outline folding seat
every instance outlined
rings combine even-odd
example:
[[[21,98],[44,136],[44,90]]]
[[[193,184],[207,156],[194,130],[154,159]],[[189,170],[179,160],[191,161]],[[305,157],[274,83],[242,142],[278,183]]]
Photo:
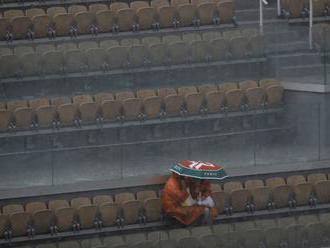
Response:
[[[271,205],[270,206],[271,200],[271,189],[268,187],[261,186],[261,187],[258,186],[247,189],[250,191],[252,198],[252,200],[255,210],[260,210],[269,208]]]
[[[171,43],[168,45],[168,49],[170,61],[171,64],[181,64],[188,63],[190,60],[190,47],[187,43],[183,42],[174,42],[176,43]]]
[[[95,14],[99,11],[109,10],[107,9],[109,9],[107,5],[106,4],[98,3],[93,3],[95,4],[91,4],[88,6],[88,10],[91,12]]]
[[[125,91],[117,92],[115,95],[116,100],[121,101],[126,100],[124,99],[135,98],[135,93],[133,91],[127,90],[129,91]]]
[[[29,236],[32,232],[31,228],[30,227],[31,217],[30,219],[30,214],[22,211],[23,212],[15,212],[9,215],[9,218],[11,234],[13,237],[22,236],[29,234]]]
[[[249,42],[248,46],[249,52],[252,57],[264,57],[265,55],[265,46],[264,37],[259,35],[257,35],[249,38]]]
[[[84,103],[81,103],[79,106],[79,113],[80,119],[84,125],[85,122],[86,123],[94,123],[99,121],[100,119],[99,107],[97,103],[93,102],[88,102]]]
[[[91,95],[87,95],[83,94],[84,95],[77,95],[72,97],[72,100],[75,105],[78,106],[83,103],[92,103],[93,101],[93,99]]]
[[[113,203],[113,198],[109,195],[96,195],[95,197],[94,195],[92,202],[93,200],[93,204],[99,206],[103,204],[104,203]]]
[[[284,90],[282,86],[277,86],[273,85],[275,86],[271,86],[266,89],[267,100],[267,104],[270,106],[277,106],[282,104],[283,102],[283,94]]]
[[[229,55],[228,50],[229,52],[227,41],[223,38],[218,38],[210,41],[211,57],[212,60],[219,61],[226,59]]]
[[[105,226],[111,226],[117,224],[118,224],[119,209],[118,204],[108,201],[101,203],[98,206],[99,217],[102,222],[102,225]],[[93,203],[96,204],[98,203]]]
[[[188,0],[172,0],[171,3],[172,6],[177,6],[175,7],[186,4],[190,4],[190,1]]]
[[[59,14],[63,14],[67,13],[66,9],[64,7],[54,6],[55,7],[51,7],[47,8],[47,11],[46,11],[48,15],[52,18],[56,15]]]
[[[116,14],[116,12],[112,10],[101,10],[96,13],[96,23],[99,30],[99,32],[103,33],[110,32],[113,30],[115,22],[114,23],[114,18]]]
[[[129,48],[128,55],[129,66],[132,67],[141,67],[147,65],[147,58],[146,49],[144,45],[134,45]]]
[[[138,191],[136,194],[136,196],[137,200],[141,202],[142,204],[146,199],[153,198],[157,198],[157,195],[155,191],[151,190],[146,190],[144,191]]]
[[[136,91],[137,98],[144,98],[156,96],[155,90],[153,89],[140,89],[142,90],[137,90],[137,93]]]
[[[61,126],[66,126],[76,124],[77,126],[77,117],[76,106],[72,104],[68,103],[69,104],[62,104],[57,107],[57,109],[59,120]]]
[[[7,110],[10,111],[16,111],[14,110],[20,108],[24,108],[28,107],[28,102],[25,100],[11,100],[13,101],[8,101],[7,104]]]
[[[45,203],[43,202],[32,202],[30,203],[29,203],[25,206],[26,212],[32,215],[32,225],[35,230],[36,234],[40,234],[47,233],[54,229],[53,228],[54,223],[53,220],[53,211],[48,209],[47,208]]]
[[[130,3],[130,8],[134,9],[136,11],[141,8],[144,8],[149,7],[149,3],[146,1],[134,1]]]
[[[143,100],[143,107],[144,113],[147,119],[159,118],[162,112],[162,98],[158,96],[152,96],[148,97],[145,97]]]
[[[0,76],[3,78],[11,77],[15,77],[19,76],[21,72],[20,71],[21,63],[17,55],[4,55],[0,57]]]
[[[252,80],[245,80],[247,81],[243,81],[239,83],[239,88],[244,91],[245,91],[250,88],[254,88],[258,87],[258,85],[256,81]]]
[[[220,23],[231,23],[234,17],[234,10],[233,1],[231,0],[228,0],[224,1],[220,1],[217,3],[217,7],[219,14],[220,19]]]
[[[202,3],[198,5],[197,6],[197,10],[198,16],[200,23],[200,25],[205,25],[216,24],[216,18],[218,18],[216,15],[216,5],[213,3]]]
[[[196,114],[200,114],[202,110],[203,112],[204,110],[204,105],[203,107],[204,98],[202,94],[200,93],[187,93],[189,94],[185,94],[185,107],[188,113],[189,114],[193,115]]]
[[[56,34],[58,36],[63,36],[70,35],[70,31],[73,25],[74,19],[74,15],[70,13],[61,13],[63,14],[58,14],[54,15],[53,20],[54,26],[55,24]]]
[[[116,47],[112,47],[107,50],[107,54],[109,63],[110,71],[112,68],[115,69],[125,67],[127,67],[128,63],[128,51],[129,47],[125,46],[120,46]]]
[[[11,121],[12,113],[9,111],[4,109],[0,109],[0,130],[7,130],[11,125]]]
[[[211,58],[211,54],[209,44],[207,41],[193,41],[191,44],[191,48],[192,60],[196,62],[208,62]]]
[[[307,181],[310,183],[314,184],[319,181],[322,181],[327,180],[326,174],[322,173],[314,173],[312,174],[308,174],[307,177]]]
[[[100,43],[100,48],[105,49],[107,49],[111,47],[117,47],[119,46],[119,42],[116,40],[101,40]]]
[[[123,235],[118,235],[116,236],[108,236],[104,237],[104,238],[103,242],[104,246],[109,247],[125,247],[125,242],[123,238]]]
[[[135,31],[136,29],[136,18],[134,9],[126,8],[125,9],[121,9],[117,11],[117,24],[120,32],[121,31]]]
[[[102,102],[101,106],[102,116],[105,121],[114,121],[119,119],[122,115],[122,106],[121,101],[113,100],[106,100]]]
[[[91,205],[91,200],[87,197],[77,197],[79,198],[75,198],[71,199],[70,204],[73,209],[78,210],[81,206],[86,205]]]
[[[15,127],[20,129],[21,128],[28,129],[32,127],[34,125],[33,120],[34,120],[33,116],[33,112],[32,108],[26,107],[24,108],[17,108],[14,110],[15,126]]]
[[[3,214],[0,213],[0,238],[2,239],[4,238],[6,233],[5,233],[9,228],[9,220],[7,215]]]
[[[212,84],[202,84],[204,85],[200,85],[196,88],[198,88],[198,92],[199,92],[205,95],[210,92],[218,91],[218,87],[216,85]]]
[[[314,191],[316,194],[317,199],[318,203],[328,203],[330,200],[330,181],[326,180],[322,181],[318,181],[314,183]]]
[[[55,217],[55,223],[58,230],[60,232],[72,230],[74,226],[74,222],[75,210],[69,206],[67,202],[67,206],[64,202],[66,201],[61,202],[55,202],[55,200],[53,204],[49,203],[49,207],[50,209],[54,209]]]
[[[48,51],[50,52],[45,52],[42,56],[42,63],[41,61],[42,66],[42,70],[44,74],[59,74],[63,73],[64,69],[64,59],[63,54],[62,52],[54,51]]]
[[[169,6],[169,1],[167,0],[152,0],[150,3],[151,7],[159,8],[160,7],[165,6]]]
[[[237,89],[235,90],[228,90],[225,94],[226,99],[226,103],[228,111],[239,111],[241,107],[243,98],[243,93],[241,90]]]
[[[259,86],[265,89],[269,87],[270,86],[276,85],[280,86],[280,81],[279,81],[275,79],[263,79],[259,81]]]
[[[3,16],[6,18],[10,18],[9,19],[21,16],[24,16],[24,14],[23,10],[17,9],[9,9],[11,10],[7,10],[3,12]]]
[[[292,175],[294,176],[290,176],[286,178],[287,184],[292,186],[303,183],[306,183],[306,178],[302,175]]]
[[[80,245],[78,241],[74,241],[73,240],[69,241],[63,241],[58,243],[58,248],[80,248]]]
[[[147,37],[142,37],[141,42],[142,40],[142,44],[143,44],[150,47],[152,45],[158,44],[162,43],[161,38],[162,37],[154,36],[145,36]]]
[[[76,49],[78,50],[70,50],[66,51],[64,56],[65,66],[65,70],[68,72],[82,72],[86,71],[87,66],[87,62],[86,53],[83,51]]]
[[[74,19],[77,25],[78,33],[79,34],[88,34],[92,33],[92,31],[91,29],[95,23],[95,17],[94,13],[85,11],[80,11],[82,12],[78,12],[74,15]]]
[[[238,87],[237,83],[229,82],[225,82],[227,83],[222,83],[218,85],[219,89],[220,90],[221,90],[225,92],[229,91],[230,90],[236,90]]]
[[[80,225],[80,228],[84,229],[91,228],[99,226],[99,221],[97,218],[97,206],[93,205],[81,205],[77,210],[77,215],[79,216],[79,220],[78,221]]]
[[[72,99],[70,97],[62,96],[63,97],[58,97],[52,98],[50,99],[51,105],[56,107],[56,108],[60,105],[65,104],[72,103]]]
[[[196,12],[196,8],[194,5],[190,4],[181,4],[183,5],[179,5],[175,8],[177,8],[177,12],[178,16],[179,26],[184,27],[195,25],[196,25],[195,21],[197,20]]]
[[[249,191],[245,189],[233,189],[230,194],[231,206],[234,212],[237,212],[246,211],[246,210],[250,211],[250,200],[251,196]]]
[[[39,127],[54,127],[56,119],[56,108],[53,106],[39,106],[41,107],[37,107],[35,111],[37,118],[37,122]]]
[[[114,99],[114,95],[111,93],[105,92],[101,92],[103,93],[99,93],[94,95],[95,101],[97,104],[101,105],[104,101],[111,100],[113,101]]]
[[[152,29],[156,28],[156,10],[152,7],[144,7],[136,10],[136,14],[138,21],[140,31],[141,30]]]
[[[243,186],[241,182],[239,181],[230,181],[232,182],[228,182],[224,183],[223,188],[225,193],[229,194],[234,190],[244,189],[243,188]]]
[[[142,109],[142,100],[137,98],[129,98],[122,101],[123,111],[123,113],[125,120],[138,120],[143,118]]]
[[[12,33],[14,37],[14,39],[23,39],[28,37],[28,33],[32,31],[32,23],[30,18],[26,16],[16,16],[18,17],[13,17],[10,22],[12,30]]]
[[[131,193],[120,193],[115,195],[115,203],[119,204],[121,207],[123,220],[124,224],[133,224],[139,221],[140,221],[140,208],[141,204],[140,201],[136,200],[133,194]]]
[[[153,44],[148,47],[148,54],[150,65],[154,66],[167,64],[168,63],[167,48],[165,44]]]
[[[175,27],[177,26],[177,18],[176,11],[175,7],[169,6],[160,6],[162,7],[158,7],[158,15],[160,28],[164,28]]]
[[[47,37],[51,21],[50,17],[48,15],[44,14],[38,14],[40,15],[35,15],[32,17],[31,18],[33,28],[34,36],[34,37],[38,38],[43,37]]]
[[[2,213],[5,215],[10,215],[14,213],[23,212],[24,212],[24,209],[22,205],[20,204],[9,204],[2,207]]]
[[[264,89],[259,87],[254,87],[256,88],[249,88],[245,91],[245,95],[249,109],[255,109],[263,107],[265,103],[265,93]]]
[[[7,34],[7,32],[9,32],[11,27],[10,26],[10,22],[9,18],[0,17],[0,40],[6,39],[5,38],[5,37]]]
[[[262,180],[256,179],[253,179],[245,181],[245,183],[244,184],[246,189],[252,189],[258,187],[262,187],[264,186],[264,182]]]
[[[91,48],[86,50],[87,63],[89,71],[106,71],[108,67],[107,60],[107,56],[105,50],[101,48]]]
[[[41,57],[39,54],[33,53],[29,53],[31,54],[26,54],[20,57],[21,65],[21,71],[22,75],[26,76],[30,76],[37,75],[41,74],[42,70],[41,63]]]
[[[123,9],[129,8],[128,4],[123,2],[113,2],[115,3],[111,3],[110,8],[110,10],[115,11],[117,11]]]
[[[86,11],[87,11],[87,10],[86,6],[80,5],[70,5],[68,8],[68,13],[75,14],[79,12]]]
[[[184,101],[183,96],[177,95],[169,95],[164,97],[164,101],[165,109],[166,116],[170,117],[177,116],[181,116],[182,114],[182,110]]]
[[[243,58],[247,55],[248,47],[248,41],[246,37],[235,37],[230,40],[229,48],[231,55],[233,59]]]
[[[170,95],[177,95],[177,93],[176,89],[172,88],[160,88],[158,89],[157,90],[157,95],[163,98]]]

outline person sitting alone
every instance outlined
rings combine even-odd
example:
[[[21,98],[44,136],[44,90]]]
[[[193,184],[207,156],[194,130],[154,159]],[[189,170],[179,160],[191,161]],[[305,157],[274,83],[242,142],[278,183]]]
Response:
[[[181,223],[185,225],[200,224],[211,224],[218,214],[218,213],[213,200],[211,197],[211,186],[209,181],[180,176],[180,175],[173,173],[168,179],[165,185],[162,196],[163,209],[167,215],[174,218]]]

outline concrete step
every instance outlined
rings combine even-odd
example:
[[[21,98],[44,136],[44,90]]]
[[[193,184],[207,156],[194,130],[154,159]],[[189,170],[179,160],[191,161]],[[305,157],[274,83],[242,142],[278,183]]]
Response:
[[[308,64],[309,65],[313,65],[322,64],[322,57],[318,54],[314,52],[297,52],[299,53],[274,55],[269,56],[269,58],[274,65],[283,66],[300,65],[304,65]]]
[[[300,40],[300,36],[297,32],[293,31],[285,30],[274,30],[272,31],[266,31],[264,32],[265,36],[265,42],[268,43],[276,44],[281,43],[295,42],[299,40]]]
[[[236,10],[235,13],[237,20],[238,21],[240,22],[245,21],[258,21],[259,19],[259,9],[245,9],[241,10]],[[276,17],[276,9],[274,8],[265,8],[263,13],[264,15],[264,20],[271,19],[275,19]]]
[[[329,77],[330,75],[330,64],[324,66],[324,64],[314,64],[308,65],[301,65],[285,66],[280,68],[277,73],[279,77],[295,77],[299,76],[302,77],[305,75],[307,76],[314,75],[318,76],[320,78],[324,78],[324,75],[326,72]]]
[[[295,42],[276,43],[266,43],[266,52],[269,53],[279,53],[286,52],[299,51],[309,49],[309,46],[308,41],[297,41]]]

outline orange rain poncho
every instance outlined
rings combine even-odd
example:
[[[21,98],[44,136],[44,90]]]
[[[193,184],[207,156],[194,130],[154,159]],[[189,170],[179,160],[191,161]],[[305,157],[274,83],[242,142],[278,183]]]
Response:
[[[207,207],[202,205],[185,206],[181,206],[189,196],[189,194],[186,190],[182,188],[180,176],[173,173],[168,179],[165,185],[162,196],[163,206],[165,213],[170,216],[173,217],[185,225],[189,225],[197,221],[204,213],[204,209]],[[196,185],[193,179],[188,178],[186,185],[190,190],[192,198],[196,200],[200,191],[202,197],[206,197],[210,196],[211,192],[210,182],[204,180],[197,189]],[[216,218],[218,213],[216,208],[210,208],[210,212],[213,219]]]

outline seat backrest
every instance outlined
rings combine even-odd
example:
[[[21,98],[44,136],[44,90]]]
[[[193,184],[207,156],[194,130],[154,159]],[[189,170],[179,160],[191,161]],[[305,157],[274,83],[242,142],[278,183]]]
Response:
[[[124,193],[115,194],[115,203],[121,205],[123,202],[128,201],[135,200],[135,197],[133,193],[128,192],[124,192]]]
[[[61,208],[69,208],[70,206],[68,201],[63,199],[58,199],[56,200],[50,200],[48,203],[48,205],[49,209],[54,210]]]
[[[144,202],[146,199],[151,198],[157,198],[156,192],[151,190],[146,190],[148,191],[138,191],[136,194],[137,200],[141,201],[139,202]]]
[[[128,4],[123,2],[113,2],[110,6],[110,10],[117,11],[121,9],[129,8]]]
[[[49,106],[49,99],[47,98],[39,98],[37,99],[29,100],[29,106],[34,110],[35,110],[40,107],[43,106]]]
[[[254,179],[245,181],[245,188],[250,189],[252,189],[258,187],[262,187],[264,186],[264,182],[261,180],[257,179],[253,180]]]
[[[105,203],[113,203],[113,198],[109,195],[96,195],[98,196],[94,196],[93,199],[93,204],[97,205],[98,206]]]
[[[115,96],[116,96],[116,100],[122,101],[126,99],[133,98],[135,98],[135,96],[134,92],[130,91],[125,91],[121,92],[117,92]]]
[[[99,93],[94,95],[95,101],[97,104],[101,105],[103,101],[110,100],[114,100],[114,97],[112,93],[102,92],[103,93]]]
[[[20,204],[9,204],[2,207],[2,213],[6,215],[10,215],[17,212],[24,212],[24,209],[22,205]]]
[[[166,96],[171,95],[177,95],[177,93],[175,89],[173,88],[161,88],[157,89],[157,95],[163,98]]]
[[[306,178],[302,175],[292,175],[294,176],[290,176],[286,178],[287,184],[290,185],[294,186],[295,185],[302,183],[306,183]]]
[[[278,187],[276,186],[286,185],[285,180],[284,178],[280,177],[270,177],[272,178],[267,178],[265,181],[266,186],[270,187],[271,188]]]
[[[79,197],[77,198],[73,198],[70,203],[71,207],[77,210],[82,206],[91,205],[91,200],[87,197]]]
[[[308,182],[313,184],[319,181],[327,180],[326,174],[322,173],[311,173],[313,174],[308,174],[307,176],[307,180]]]
[[[245,91],[250,88],[253,88],[258,87],[257,81],[251,80],[247,80],[245,81],[239,82],[239,88],[244,91]]]
[[[241,182],[237,181],[231,181],[233,182],[228,182],[224,183],[223,187],[224,191],[224,192],[229,193],[230,193],[234,190],[244,189],[243,188],[243,186]]]
[[[30,202],[25,205],[25,211],[32,214],[33,213],[36,211],[43,210],[47,209],[47,207],[45,203],[46,202]]]
[[[155,91],[154,89],[141,89],[143,90],[138,90],[136,93],[137,97],[140,98],[144,98],[149,97],[156,96]]]
[[[178,90],[178,95],[184,96],[188,94],[195,93],[197,93],[197,90],[195,86],[187,86],[183,87],[179,87]]]

